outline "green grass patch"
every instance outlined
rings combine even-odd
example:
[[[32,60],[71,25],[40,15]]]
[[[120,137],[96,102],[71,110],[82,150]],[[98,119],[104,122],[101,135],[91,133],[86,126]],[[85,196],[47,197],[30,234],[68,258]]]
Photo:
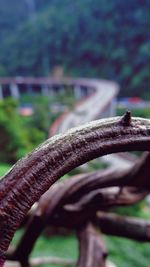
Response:
[[[50,238],[46,237],[42,235],[39,237],[32,252],[31,256],[32,258],[39,257],[46,257],[44,256],[51,257],[58,257],[66,259],[70,259],[77,260],[78,256],[78,244],[77,239],[73,234],[69,236],[53,236]],[[16,246],[21,236],[23,231],[22,230],[18,230],[15,235],[13,239],[12,244]],[[45,265],[41,265],[41,267],[66,267],[62,265],[52,265],[54,264],[49,265],[43,264]]]
[[[2,176],[12,167],[10,165],[6,164],[0,164],[0,176]]]
[[[109,259],[115,263],[118,267],[149,267],[150,265],[150,246],[148,243],[136,242],[125,238],[111,237],[105,237],[106,244],[108,249],[109,257]]]
[[[112,261],[119,267],[149,267],[150,257],[150,247],[148,243],[137,242],[124,238],[109,236],[103,236],[109,255],[108,259]],[[31,255],[32,258],[36,257],[53,256],[64,258],[68,258],[72,259],[77,260],[78,256],[78,243],[77,238],[73,235],[68,236],[55,236],[48,238],[44,236],[40,236],[37,242]],[[13,244],[17,244],[18,241],[22,233],[22,230],[18,230],[13,240]],[[61,265],[45,265],[40,266],[43,267],[66,267]]]
[[[31,256],[33,257],[46,256],[54,256],[62,258],[67,258],[76,260],[78,255],[78,250],[77,239],[73,236],[58,236],[52,237],[49,239],[43,236],[39,238],[33,251]],[[56,267],[56,265],[49,265],[49,267]],[[48,265],[44,265],[41,267],[48,267]],[[57,267],[62,267],[62,265],[57,265]]]

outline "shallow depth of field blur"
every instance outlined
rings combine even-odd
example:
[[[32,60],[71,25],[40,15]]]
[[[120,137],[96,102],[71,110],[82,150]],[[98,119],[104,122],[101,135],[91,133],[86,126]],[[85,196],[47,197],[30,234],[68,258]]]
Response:
[[[115,114],[121,116],[128,108],[136,116],[150,118],[150,46],[149,31],[150,21],[149,17],[150,1],[130,0],[123,1],[119,0],[35,0],[0,0],[0,79],[8,77],[12,78],[35,77],[55,78],[71,77],[76,78],[81,77],[111,80],[119,84],[120,88],[115,105]],[[76,101],[75,96],[69,88],[62,93],[56,92],[47,96],[31,93],[23,93],[17,99],[6,93],[2,94],[2,86],[0,81],[0,176],[4,175],[15,162],[49,137],[49,131],[51,126],[62,113],[73,111]],[[120,267],[149,267],[150,257],[150,245],[140,243],[121,238],[104,236],[108,249],[110,259]],[[73,232],[70,236],[55,236],[48,238],[43,235],[38,240],[34,250],[32,256],[57,256],[76,259],[78,254],[78,244]],[[117,212],[150,219],[150,211],[149,204],[142,202],[130,208],[120,209]],[[107,167],[107,164],[90,162],[89,170],[93,170]],[[13,242],[14,246],[22,233],[20,229],[16,234]],[[4,86],[7,93],[9,84]],[[49,265],[41,265],[45,267]]]

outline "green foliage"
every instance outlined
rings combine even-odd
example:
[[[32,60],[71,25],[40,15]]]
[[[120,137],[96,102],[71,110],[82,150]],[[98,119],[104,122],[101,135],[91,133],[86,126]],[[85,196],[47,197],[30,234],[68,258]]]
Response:
[[[0,162],[4,162],[13,163],[18,159],[21,157],[30,150],[32,146],[31,145],[27,137],[27,133],[26,131],[22,129],[19,116],[16,111],[17,107],[17,103],[13,100],[12,99],[8,99],[0,102]]]
[[[0,0],[0,29],[1,27],[0,37],[1,39],[6,38],[9,33],[10,33],[20,25],[18,24],[25,22],[25,21],[27,17],[27,7],[25,3],[25,1],[15,0],[12,1],[8,0]]]
[[[66,109],[70,109],[73,107],[74,103],[74,97],[72,92],[68,88],[67,92],[66,89],[63,94],[61,93],[57,93],[57,95],[50,96],[32,95],[25,95],[21,96],[20,101],[20,105],[25,105],[29,104],[31,105],[33,109],[33,113],[30,117],[24,118],[23,119],[23,125],[30,129],[31,140],[34,138],[36,133],[37,141],[39,138],[39,143],[43,141],[44,139],[48,137],[48,133],[50,126],[57,118],[63,111],[63,108]],[[61,112],[60,110],[54,112],[53,108],[56,104],[58,107],[62,107],[62,108]],[[34,135],[34,132],[36,128],[36,132]]]
[[[32,254],[33,257],[40,256],[53,256],[65,258],[77,259],[78,254],[77,241],[75,237],[73,236],[67,236],[69,237],[64,236],[58,237],[60,236],[54,236],[49,239],[44,237],[42,237],[38,240],[36,244],[35,249]],[[54,267],[54,265],[50,265],[49,267]],[[47,244],[48,246],[45,245]]]
[[[96,170],[105,169],[108,167],[108,164],[104,162],[95,160],[93,160],[89,162],[88,165],[88,171],[92,171],[91,172]]]
[[[108,237],[104,236],[104,239],[106,243],[106,247],[108,248],[109,257],[108,258],[114,262],[117,266],[122,267],[149,267],[150,255],[150,249],[149,244],[145,243],[137,242],[127,239],[118,237],[111,237],[113,236]],[[74,235],[70,236],[64,236],[60,237],[58,236],[54,236],[49,239],[43,236],[39,238],[32,253],[31,257],[48,256],[56,256],[64,258],[71,258],[76,260],[78,256],[78,245],[76,237]],[[22,234],[22,230],[18,230],[13,241],[13,244],[17,244],[18,241]],[[55,265],[43,265],[40,267],[55,267]],[[60,267],[62,266],[57,266]]]
[[[61,104],[65,108],[68,104],[70,108],[72,108],[74,100],[72,93],[68,93],[67,95],[58,94],[57,96],[50,97],[46,97],[39,95],[23,95],[21,98],[19,103],[14,100],[10,98],[4,100],[0,102],[0,162],[14,163],[28,152],[37,146],[47,138],[48,138],[48,133],[50,126],[54,121],[58,117],[62,111],[53,112],[53,105],[56,104],[59,106]],[[28,117],[21,117],[18,112],[18,105],[26,105],[29,104],[31,105],[33,109],[33,114]]]
[[[44,97],[40,95],[23,95],[20,100],[20,105],[25,105],[29,104],[32,106],[33,110],[33,114],[29,117],[23,119],[23,125],[24,125],[29,128],[30,128],[30,132],[29,132],[32,142],[36,144],[35,140],[36,141],[37,139],[37,143],[39,143],[43,141],[44,139],[48,137],[48,131],[51,123],[50,108],[50,100],[48,97]]]
[[[44,131],[45,129],[40,130],[38,127],[39,125],[36,124],[36,120],[30,118],[26,118],[19,116],[18,111],[18,103],[14,100],[9,98],[0,102],[0,162],[13,163],[14,163],[23,156],[30,151],[40,143],[45,140],[46,134]],[[36,116],[41,119],[41,123],[43,126],[42,116],[42,114],[40,118],[40,113]],[[39,123],[40,125],[40,121],[39,119]],[[49,121],[47,121],[48,125]]]
[[[114,212],[118,214],[128,216],[140,218],[150,219],[150,215],[148,211],[147,213],[147,207],[145,201],[143,201],[145,200],[141,201],[133,205],[124,207],[120,207],[113,209]]]
[[[0,162],[0,177],[1,177],[9,170],[11,166],[7,164],[1,164]]]
[[[31,255],[31,257],[50,256],[55,257],[65,258],[67,259],[68,258],[76,260],[78,256],[78,247],[77,240],[74,235],[69,235],[71,236],[52,236],[51,238],[47,238],[44,236],[40,236],[36,243],[33,251]],[[15,235],[13,239],[13,245],[16,245],[22,234],[22,230],[18,230]],[[54,267],[57,265],[50,264],[52,265],[48,265],[44,264],[46,265],[41,265],[41,267]],[[59,267],[64,267],[66,266],[58,265],[56,266]]]
[[[138,242],[123,238],[113,237],[105,237],[105,239],[108,249],[109,253],[109,257],[117,266],[122,267],[149,267],[150,255],[150,249],[149,244],[145,243]]]
[[[101,78],[117,80],[121,85],[121,95],[142,95],[148,91],[148,85],[149,69],[148,65],[150,44],[148,36],[149,20],[149,1],[145,0],[144,4],[139,0],[127,1],[113,0],[108,1],[100,0],[79,0],[75,1],[65,0],[50,0],[52,1],[36,0],[36,19],[32,21],[26,18],[26,23],[21,24],[13,33],[3,39],[0,55],[0,59],[3,69],[0,74],[4,72],[8,75],[35,75],[39,76],[49,74],[53,67],[59,64],[63,66],[68,74],[80,76],[96,76]],[[11,24],[9,17],[7,17],[8,24]],[[16,7],[16,18],[18,15],[18,11]],[[7,3],[13,1],[7,0]],[[4,12],[1,19],[3,20]]]

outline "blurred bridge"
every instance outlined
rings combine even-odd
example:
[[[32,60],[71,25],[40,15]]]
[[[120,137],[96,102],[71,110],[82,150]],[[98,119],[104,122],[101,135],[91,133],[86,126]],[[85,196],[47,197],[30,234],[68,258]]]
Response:
[[[77,119],[80,125],[80,119],[84,123],[95,118],[100,115],[100,117],[105,117],[114,116],[115,112],[115,99],[119,89],[117,84],[113,82],[103,80],[89,79],[70,79],[66,78],[62,79],[38,78],[31,78],[29,77],[25,78],[21,77],[11,78],[0,78],[0,99],[8,97],[12,97],[18,99],[21,95],[26,94],[30,95],[31,94],[40,94],[44,96],[51,96],[58,93],[63,93],[67,88],[72,92],[74,96],[76,101],[79,101],[88,97],[88,101],[83,101],[81,106],[80,104],[78,108],[76,108],[76,119],[70,117],[70,120],[75,119],[74,125],[71,126],[77,125]],[[90,109],[87,115],[87,109],[89,109],[89,106],[92,107],[91,112]],[[66,131],[67,127],[63,127],[62,131]],[[84,116],[84,121],[82,120]],[[86,112],[86,115],[83,113]],[[78,113],[78,120],[77,118]]]
[[[57,132],[65,132],[68,128],[82,124],[94,119],[101,117],[111,117],[115,115],[115,101],[119,88],[118,84],[110,81],[101,80],[93,79],[71,79],[65,78],[60,79],[40,78],[32,78],[28,77],[26,78],[20,77],[12,78],[6,77],[8,78],[0,78],[0,99],[8,97],[12,97],[16,99],[20,98],[21,95],[26,94],[31,95],[36,94],[40,94],[44,96],[51,96],[58,93],[64,93],[67,89],[73,93],[75,100],[78,104],[75,109],[73,114],[71,113],[66,123],[60,126],[59,131],[57,128]]]
[[[87,79],[79,78],[75,79],[63,78],[59,79],[45,78],[33,78],[29,77],[25,78],[21,77],[14,78],[0,78],[0,99],[10,96],[17,99],[24,94],[40,94],[44,96],[53,96],[54,94],[61,93],[63,94],[66,90],[71,90],[75,98],[76,104],[73,110],[69,112],[62,114],[54,123],[50,129],[49,136],[65,132],[69,129],[73,127],[81,125],[92,120],[102,118],[115,116],[116,104],[116,97],[119,91],[119,87],[117,83],[111,81],[95,79]],[[122,168],[127,168],[133,164],[134,158],[132,161],[131,157],[120,155],[110,155],[103,158],[103,160],[107,162],[117,169],[120,166]]]
[[[73,110],[67,113],[62,114],[55,122],[52,126],[50,130],[50,136],[56,134],[65,132],[70,128],[81,125],[95,119],[114,116],[116,111],[116,97],[119,90],[119,86],[116,83],[109,81],[93,79],[77,79],[68,81],[73,84],[75,93],[76,103]]]

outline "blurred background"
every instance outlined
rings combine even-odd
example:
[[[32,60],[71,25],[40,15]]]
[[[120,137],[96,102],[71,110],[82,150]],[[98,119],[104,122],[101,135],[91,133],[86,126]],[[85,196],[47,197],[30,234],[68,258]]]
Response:
[[[0,177],[4,174],[17,160],[52,135],[66,130],[71,127],[94,119],[123,114],[125,110],[130,109],[133,115],[150,118],[150,81],[149,77],[150,69],[150,40],[149,36],[150,20],[150,0],[128,0],[124,1],[118,0],[78,0],[74,1],[66,0],[0,0]],[[150,259],[150,250],[148,246],[124,239],[107,237],[106,241],[110,254],[110,258],[120,267],[148,267]],[[35,255],[59,255],[65,257],[69,254],[74,260],[78,255],[77,242],[73,235],[66,237],[55,237],[48,239],[41,237],[38,241],[33,253]],[[149,218],[149,207],[142,202],[132,208],[118,210],[118,213]],[[112,161],[107,159],[101,162],[94,161],[89,164],[88,171],[107,167]],[[18,232],[13,243],[16,243],[21,233]],[[84,166],[82,169],[73,172],[77,173],[87,170]],[[133,161],[139,155],[135,152],[132,156]],[[94,115],[88,112],[96,106]],[[93,80],[78,80],[82,77]],[[120,162],[118,158],[117,164],[129,164]],[[65,113],[65,125],[63,117]],[[128,162],[132,161],[130,156]]]

